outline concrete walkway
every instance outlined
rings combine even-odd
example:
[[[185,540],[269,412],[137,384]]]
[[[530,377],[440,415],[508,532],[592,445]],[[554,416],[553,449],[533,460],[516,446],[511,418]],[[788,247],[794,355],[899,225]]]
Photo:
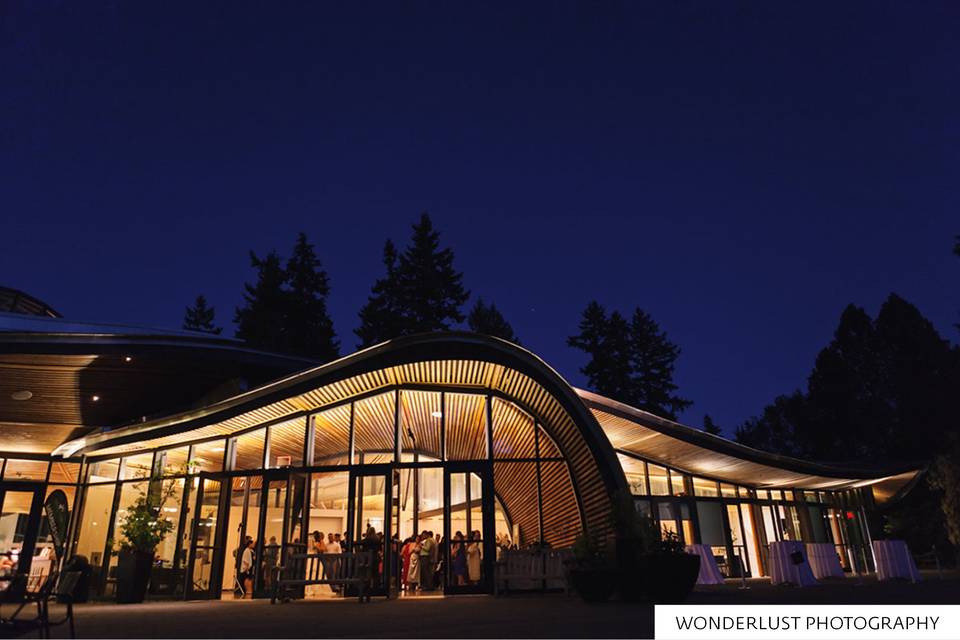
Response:
[[[461,596],[444,598],[376,599],[369,605],[360,605],[355,599],[303,601],[271,606],[268,601],[157,602],[122,606],[100,603],[77,606],[76,618],[79,638],[252,638],[399,637],[530,638],[553,637],[586,638],[653,637],[653,607],[648,604],[632,604],[615,601],[588,606],[575,596],[530,594],[496,598],[489,596]],[[738,580],[720,586],[699,588],[688,601],[692,604],[748,603],[753,604],[838,604],[937,603],[954,604],[960,601],[960,577],[953,573],[941,580],[931,577],[916,585],[904,582],[880,583],[868,578],[861,586],[850,577],[808,588],[774,587],[764,580],[749,581],[750,590],[738,590]],[[53,637],[66,637],[66,628],[55,628]]]

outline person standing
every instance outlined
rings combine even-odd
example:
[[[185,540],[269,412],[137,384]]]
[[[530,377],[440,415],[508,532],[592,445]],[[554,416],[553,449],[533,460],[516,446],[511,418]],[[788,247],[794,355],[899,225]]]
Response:
[[[420,556],[420,571],[421,577],[420,582],[422,591],[433,591],[433,569],[434,565],[432,559],[436,548],[436,544],[430,531],[423,531],[422,538]]]
[[[407,577],[408,588],[409,592],[414,592],[419,588],[420,580],[420,573],[421,545],[422,537],[418,536],[411,539],[412,543],[409,555],[409,567]]]
[[[468,580],[472,584],[478,584],[481,578],[481,562],[482,558],[481,543],[481,536],[479,531],[475,531],[470,534],[469,539],[466,549],[466,555]]]
[[[254,550],[254,541],[248,537],[245,543],[241,556],[240,567],[240,576],[244,586],[244,599],[252,599],[253,591],[255,565]]]
[[[450,558],[451,568],[456,586],[464,586],[466,583],[467,569],[467,563],[463,534],[458,530],[450,544]]]

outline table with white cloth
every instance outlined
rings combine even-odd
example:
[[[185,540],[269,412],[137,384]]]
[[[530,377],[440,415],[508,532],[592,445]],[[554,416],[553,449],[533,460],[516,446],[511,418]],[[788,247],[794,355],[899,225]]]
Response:
[[[844,574],[837,551],[837,547],[831,543],[807,543],[806,546],[807,557],[813,574],[816,579],[820,579],[832,577],[844,577]]]
[[[724,584],[724,577],[718,567],[711,547],[707,545],[699,544],[685,546],[686,553],[700,557],[700,565],[697,583],[701,585]]]
[[[817,581],[813,575],[802,541],[778,541],[770,543],[768,557],[768,571],[772,584],[776,585],[783,584],[791,584],[803,587],[816,585]],[[793,555],[799,553],[802,560],[799,564],[794,562]]]
[[[918,569],[904,540],[874,540],[872,544],[876,565],[877,579],[881,581],[898,578],[905,578],[916,582],[921,579]]]

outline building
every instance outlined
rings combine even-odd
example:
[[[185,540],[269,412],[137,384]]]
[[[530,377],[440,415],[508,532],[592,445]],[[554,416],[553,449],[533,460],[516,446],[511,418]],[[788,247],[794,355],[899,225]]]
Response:
[[[467,333],[430,334],[396,339],[317,367],[301,360],[247,350],[237,341],[189,333],[69,324],[61,318],[0,314],[0,443],[4,451],[0,552],[12,551],[38,575],[52,562],[56,541],[42,512],[45,498],[58,489],[66,494],[70,515],[62,555],[83,554],[96,566],[98,590],[111,590],[117,561],[110,544],[126,510],[154,476],[174,486],[173,498],[162,510],[175,529],[160,546],[150,590],[193,598],[229,596],[236,584],[236,550],[246,535],[256,540],[258,558],[273,559],[306,546],[313,532],[338,533],[347,541],[359,541],[370,526],[387,541],[428,530],[449,539],[459,532],[482,539],[483,579],[476,584],[448,585],[448,593],[490,590],[497,544],[569,546],[582,531],[604,538],[616,500],[626,499],[684,541],[710,545],[730,576],[765,574],[765,544],[782,539],[835,543],[845,568],[868,567],[873,508],[907,492],[920,473],[916,465],[880,470],[830,466],[757,451],[573,387],[533,353],[501,340]],[[382,590],[396,577],[397,545],[383,544]],[[265,595],[270,580],[264,572],[256,579],[255,594]]]

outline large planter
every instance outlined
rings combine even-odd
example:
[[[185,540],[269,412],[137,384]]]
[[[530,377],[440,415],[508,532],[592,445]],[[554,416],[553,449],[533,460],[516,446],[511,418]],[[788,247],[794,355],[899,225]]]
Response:
[[[116,601],[120,604],[140,603],[144,601],[151,573],[154,553],[150,552],[127,552],[123,551],[119,553],[116,575],[117,580]]]
[[[570,568],[569,573],[570,584],[585,602],[595,603],[607,601],[617,588],[617,573],[614,569],[606,568]]]
[[[638,576],[647,599],[655,603],[679,603],[684,601],[695,587],[699,572],[700,564],[699,556],[688,554],[652,554],[644,556],[640,559],[640,575]]]

